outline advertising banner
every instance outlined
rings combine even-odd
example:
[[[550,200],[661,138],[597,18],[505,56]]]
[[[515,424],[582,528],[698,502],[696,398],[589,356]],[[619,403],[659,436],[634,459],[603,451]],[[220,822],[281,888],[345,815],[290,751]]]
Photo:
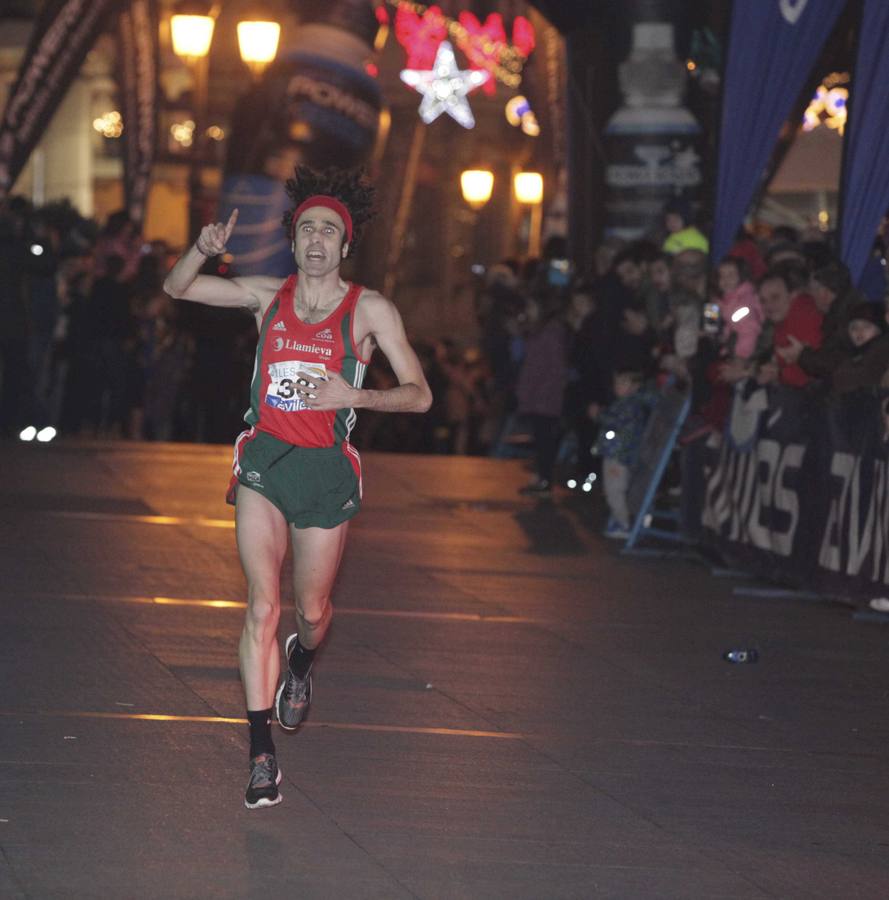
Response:
[[[749,397],[737,396],[723,444],[703,468],[703,507],[700,511],[701,540],[738,567],[784,583],[842,596],[877,596],[889,593],[889,402],[889,392],[862,391],[831,404],[792,388],[770,389],[765,397],[755,390]]]

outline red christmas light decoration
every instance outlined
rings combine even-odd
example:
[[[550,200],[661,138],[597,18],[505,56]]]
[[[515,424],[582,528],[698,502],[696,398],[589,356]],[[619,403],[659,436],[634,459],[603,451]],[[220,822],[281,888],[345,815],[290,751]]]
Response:
[[[398,7],[395,19],[395,31],[397,39],[407,53],[406,69],[431,69],[439,44],[448,37],[447,19],[438,6],[431,6],[422,14],[416,13],[405,4]]]
[[[465,30],[467,37],[457,42],[459,49],[463,52],[472,68],[487,71],[495,75],[505,51],[509,49],[502,17],[499,13],[490,13],[483,25],[473,13],[464,10],[458,15],[458,20]],[[526,18],[520,16],[515,19],[513,26],[513,43],[512,48],[524,61],[533,50],[535,45],[533,26]],[[496,90],[496,81],[492,78],[482,87],[486,94],[493,95]]]
[[[534,49],[535,37],[533,26],[527,18],[520,16],[515,18],[512,29],[513,43],[508,43],[502,17],[499,13],[491,13],[483,23],[472,13],[465,11],[460,13],[457,21],[445,16],[439,6],[427,6],[403,0],[396,3],[395,26],[396,38],[407,53],[406,69],[431,69],[438,49],[443,40],[450,39],[466,57],[471,69],[489,72],[493,77],[483,86],[486,93],[493,94],[496,89],[495,79],[516,88],[521,80],[521,72],[524,62]],[[378,19],[382,22],[379,11],[383,7],[377,7]]]

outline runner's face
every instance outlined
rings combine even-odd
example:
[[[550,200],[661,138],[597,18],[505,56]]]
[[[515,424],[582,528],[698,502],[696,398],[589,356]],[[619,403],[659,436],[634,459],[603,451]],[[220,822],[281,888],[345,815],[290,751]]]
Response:
[[[348,246],[344,241],[345,235],[345,227],[342,218],[334,211],[322,206],[308,208],[302,212],[296,225],[293,250],[296,263],[300,270],[309,275],[321,277],[337,269],[346,254]]]

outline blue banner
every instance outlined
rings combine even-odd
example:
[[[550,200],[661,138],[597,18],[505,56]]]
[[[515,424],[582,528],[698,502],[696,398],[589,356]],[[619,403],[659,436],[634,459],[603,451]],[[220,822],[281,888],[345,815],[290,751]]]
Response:
[[[851,89],[851,102],[845,140],[842,181],[841,231],[841,255],[856,283],[864,270],[882,217],[889,209],[889,108],[889,52],[889,4],[884,0],[866,0],[858,40],[858,52]]]
[[[847,0],[736,0],[733,9],[724,84],[715,211],[711,247],[712,259],[719,260],[728,252],[762,178],[782,126],[800,92],[821,49]]]

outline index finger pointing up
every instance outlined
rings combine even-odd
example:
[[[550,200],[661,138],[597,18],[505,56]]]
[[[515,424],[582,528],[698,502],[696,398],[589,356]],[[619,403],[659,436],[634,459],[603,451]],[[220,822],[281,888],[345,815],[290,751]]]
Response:
[[[225,227],[225,240],[227,241],[231,234],[238,218],[238,208],[234,208]]]

